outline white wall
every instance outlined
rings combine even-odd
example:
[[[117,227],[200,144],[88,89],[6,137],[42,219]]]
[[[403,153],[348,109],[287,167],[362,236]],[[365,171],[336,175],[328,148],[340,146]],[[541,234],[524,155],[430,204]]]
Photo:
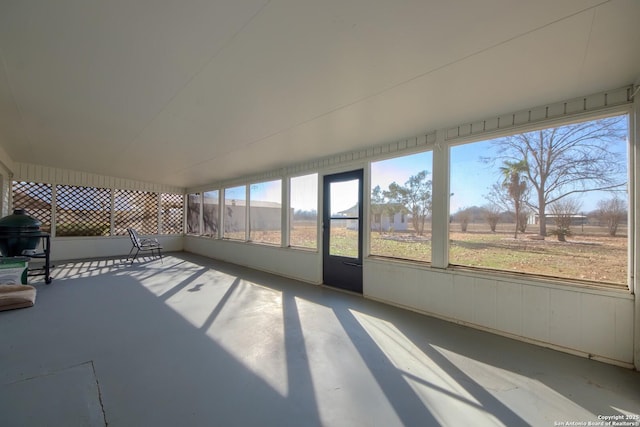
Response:
[[[10,213],[11,197],[11,185],[13,177],[14,163],[1,145],[0,146],[0,218]]]
[[[62,260],[68,260],[90,258],[103,258],[119,256],[126,256],[132,248],[131,242],[128,236],[96,237],[63,237],[51,239],[51,258],[53,261]],[[155,236],[163,247],[163,253],[183,250],[183,235],[161,235]]]
[[[179,187],[150,183],[84,172],[44,166],[27,163],[15,162],[14,180],[20,181],[67,185],[95,187],[102,188],[111,188],[166,193],[171,193],[184,194],[184,189]]]
[[[186,236],[184,242],[184,250],[204,256],[229,262],[303,281],[317,284],[322,282],[321,260],[317,251],[301,250],[223,240],[217,240],[204,237]]]
[[[412,309],[452,321],[569,352],[629,367],[633,365],[633,340],[634,298],[629,292],[604,290],[565,285],[551,281],[510,279],[504,275],[496,275],[436,269],[373,259],[366,259],[364,265],[364,294],[371,298]]]
[[[633,324],[635,329],[634,340],[634,360],[636,369],[640,370],[640,280],[638,277],[640,274],[640,168],[640,103],[638,91],[640,87],[640,75],[635,81],[636,92],[631,123],[631,132],[633,136],[630,153],[633,163],[633,169],[635,173],[634,179],[630,180],[629,185],[629,190],[631,195],[630,206],[634,206],[633,215],[633,224],[635,229],[633,235],[632,245],[634,256],[631,261],[631,272],[634,279],[631,285],[635,295],[635,315]]]

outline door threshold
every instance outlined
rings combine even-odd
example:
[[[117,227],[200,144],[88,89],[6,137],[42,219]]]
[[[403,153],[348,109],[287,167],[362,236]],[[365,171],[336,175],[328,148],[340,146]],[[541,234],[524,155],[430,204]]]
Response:
[[[363,297],[364,295],[365,294],[338,287],[330,285],[325,283],[321,283],[320,285],[323,289],[324,288],[332,290],[351,295],[356,296]]]

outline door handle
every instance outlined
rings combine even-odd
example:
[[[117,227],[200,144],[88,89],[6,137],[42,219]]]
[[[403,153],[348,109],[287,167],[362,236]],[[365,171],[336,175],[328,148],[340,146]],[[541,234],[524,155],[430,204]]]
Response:
[[[359,264],[351,262],[343,262],[344,265],[358,267],[358,268],[362,268],[362,264]]]

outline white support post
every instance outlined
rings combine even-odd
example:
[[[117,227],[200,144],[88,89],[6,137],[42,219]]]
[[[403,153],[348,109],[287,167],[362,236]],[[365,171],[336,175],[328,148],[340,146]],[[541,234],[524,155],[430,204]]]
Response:
[[[219,189],[218,188],[217,193],[218,197],[217,198],[218,207],[217,212],[217,222],[218,226],[214,238],[219,239],[223,239],[223,219],[224,207],[222,202],[222,198],[223,190]]]
[[[221,188],[219,195],[219,207],[220,205],[219,212],[219,229],[218,234],[221,239],[224,239],[224,235],[226,216],[226,209],[225,188]]]
[[[188,200],[189,194],[187,193],[183,195],[183,223],[182,221],[183,228],[182,233],[186,235],[187,233],[187,222],[188,214],[187,216],[188,210]],[[113,213],[113,208],[112,211]]]
[[[363,253],[361,254],[363,261],[370,255],[371,242],[371,219],[370,215],[371,197],[371,163],[369,160],[363,169],[363,183],[362,181],[363,189],[362,199],[363,207],[363,217],[361,220],[363,225],[362,248]]]
[[[290,203],[290,178],[285,176],[281,180],[281,228],[281,247],[288,247],[290,242],[290,236],[291,222],[292,220],[290,210],[291,212]]]
[[[250,186],[248,183],[245,187],[245,241],[250,241],[250,231],[251,233],[250,224]]]
[[[640,163],[640,92],[637,92],[634,99],[633,108],[631,114],[630,127],[630,156],[631,158],[629,187],[630,195],[630,206],[633,210],[631,216],[633,220],[629,237],[634,240],[630,244],[632,249],[631,276],[630,288],[634,295],[634,318],[633,322],[634,334],[634,341],[633,345],[634,351],[634,365],[636,370],[640,370],[640,282],[638,279],[640,263],[640,195],[637,193],[640,188],[640,174],[638,170]],[[634,87],[640,87],[640,78]]]
[[[197,235],[203,235],[204,233],[204,221],[203,217],[204,205],[204,192],[200,190],[199,195],[199,225],[199,234]]]
[[[164,234],[164,228],[162,214],[162,193],[156,193],[158,198],[157,199],[157,204],[156,208],[157,214],[157,221],[158,225],[157,232],[159,234]]]
[[[51,224],[50,233],[51,237],[56,237],[56,219],[57,197],[57,188],[56,184],[51,184]]]
[[[112,236],[116,235],[115,232],[115,189],[111,187],[110,192],[110,235]]]
[[[438,268],[447,268],[449,261],[448,255],[449,238],[449,149],[444,140],[444,132],[438,132],[436,135],[436,142],[433,151],[433,164],[432,235],[432,266]]]

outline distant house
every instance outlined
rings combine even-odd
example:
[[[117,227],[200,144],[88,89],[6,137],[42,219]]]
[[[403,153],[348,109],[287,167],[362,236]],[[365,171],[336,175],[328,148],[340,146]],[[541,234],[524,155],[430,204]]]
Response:
[[[404,231],[408,230],[408,225],[410,221],[410,216],[406,213],[406,209],[401,205],[397,204],[394,207],[388,204],[382,205],[375,205],[374,203],[371,215],[370,229],[376,231]],[[358,204],[344,211],[338,212],[338,214],[347,217],[357,216],[358,210]],[[383,209],[375,209],[377,208],[390,207],[390,206],[395,208],[395,212],[392,217],[388,214],[384,213],[373,213],[373,211],[383,211]],[[357,220],[348,220],[346,226],[349,229],[357,229]]]
[[[391,219],[390,215],[378,214],[372,214],[371,231],[408,231],[408,226],[409,220],[408,215],[403,212],[396,212]]]

